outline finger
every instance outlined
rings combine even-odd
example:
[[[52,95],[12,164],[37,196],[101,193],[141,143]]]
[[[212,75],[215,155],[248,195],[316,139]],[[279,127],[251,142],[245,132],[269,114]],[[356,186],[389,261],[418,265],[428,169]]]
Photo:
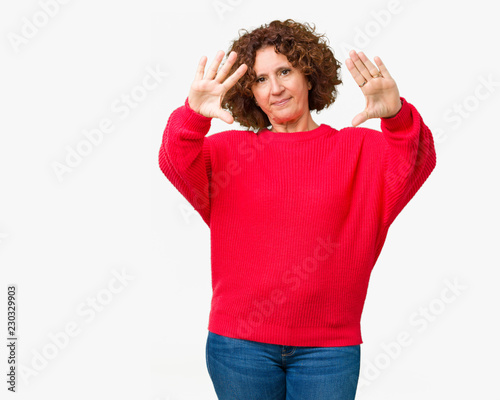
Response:
[[[363,123],[369,119],[366,110],[361,113],[357,114],[353,119],[352,122],[352,126],[355,127]]]
[[[214,79],[217,73],[220,63],[222,60],[224,56],[224,51],[220,50],[219,50],[216,55],[209,68],[205,77],[205,79]]]
[[[378,74],[381,73],[376,65],[373,64],[363,52],[359,52],[358,54],[361,60],[364,64],[372,77],[374,77]]]
[[[224,81],[223,86],[228,90],[245,74],[248,68],[246,64],[241,64],[235,72],[228,78]]]
[[[385,65],[380,58],[381,57],[376,56],[374,59],[374,60],[381,72],[384,77],[388,78],[392,78],[392,77],[387,69]]]
[[[217,82],[222,83],[233,65],[237,58],[237,54],[233,50],[229,55],[226,61],[222,67],[217,74],[216,78],[215,79]]]
[[[345,63],[349,71],[353,77],[358,86],[363,84],[366,80],[363,76],[358,70],[351,59],[349,58],[348,60],[347,58]]]
[[[361,75],[368,81],[372,77],[370,73],[363,62],[359,57],[357,53],[353,50],[352,50],[348,53],[351,57],[351,59]]]
[[[207,57],[203,55],[199,62],[195,76],[195,80],[199,80],[203,79],[204,71],[207,59]]]
[[[232,124],[234,121],[234,119],[232,115],[227,111],[220,109],[217,113],[217,118],[221,119],[223,121],[229,124]]]

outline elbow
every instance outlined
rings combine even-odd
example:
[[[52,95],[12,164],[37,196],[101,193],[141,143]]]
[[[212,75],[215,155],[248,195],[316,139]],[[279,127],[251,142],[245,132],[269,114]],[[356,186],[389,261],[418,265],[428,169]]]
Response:
[[[163,146],[161,146],[159,150],[158,157],[158,164],[160,169],[164,174],[167,178],[170,178],[173,168],[172,164]]]

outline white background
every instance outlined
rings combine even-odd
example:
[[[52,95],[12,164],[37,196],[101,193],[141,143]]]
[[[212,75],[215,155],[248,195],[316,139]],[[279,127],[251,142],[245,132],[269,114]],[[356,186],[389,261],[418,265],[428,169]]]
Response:
[[[338,129],[350,125],[352,118],[364,108],[364,97],[344,65],[348,49],[363,50],[371,60],[378,54],[397,82],[401,95],[416,107],[435,136],[438,165],[424,185],[391,226],[384,249],[373,271],[362,319],[362,364],[357,399],[444,399],[498,398],[499,325],[498,320],[499,237],[499,128],[496,118],[500,106],[499,32],[496,8],[488,0],[478,0],[464,7],[455,1],[390,1],[282,2],[240,0],[202,1],[43,1],[3,2],[0,11],[3,40],[1,44],[0,239],[0,278],[2,399],[7,389],[7,285],[17,285],[18,371],[18,399],[217,399],[205,365],[205,349],[211,293],[209,228],[158,169],[158,153],[163,130],[171,112],[185,101],[200,56],[207,55],[210,63],[219,48],[226,51],[240,28],[251,29],[277,18],[315,23],[318,32],[326,33],[343,68],[337,103],[313,118]],[[107,123],[112,127],[97,144],[85,147],[85,133]],[[73,161],[72,168],[58,177],[53,165],[65,165],[69,153],[78,149],[89,153]],[[460,287],[447,303],[441,299],[448,281]],[[214,120],[210,134],[238,126]],[[162,72],[148,89],[142,85],[152,69]],[[411,343],[394,352],[398,338],[406,332]],[[369,120],[363,126],[379,129],[381,120]]]

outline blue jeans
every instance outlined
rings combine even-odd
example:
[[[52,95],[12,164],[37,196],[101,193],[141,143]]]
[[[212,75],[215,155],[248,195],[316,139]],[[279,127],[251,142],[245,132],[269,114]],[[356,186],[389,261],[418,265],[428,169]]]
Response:
[[[206,360],[208,372],[219,400],[353,400],[355,397],[360,368],[360,345],[333,347],[313,347],[276,345],[222,336],[209,331],[206,346]]]

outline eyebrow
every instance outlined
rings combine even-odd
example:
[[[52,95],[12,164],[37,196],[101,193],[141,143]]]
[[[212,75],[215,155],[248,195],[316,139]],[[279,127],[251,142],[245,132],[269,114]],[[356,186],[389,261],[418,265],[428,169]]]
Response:
[[[283,69],[292,69],[292,67],[288,65],[282,65],[278,67],[273,71],[276,72]],[[266,75],[267,74],[260,74],[255,76],[257,77],[255,78],[259,78]]]

